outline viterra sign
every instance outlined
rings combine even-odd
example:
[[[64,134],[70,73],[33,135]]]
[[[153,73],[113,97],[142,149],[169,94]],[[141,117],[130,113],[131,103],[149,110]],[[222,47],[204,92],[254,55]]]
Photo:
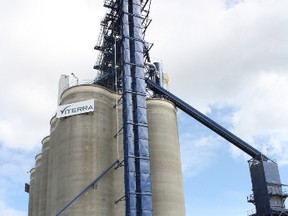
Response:
[[[92,100],[89,100],[73,103],[59,106],[57,110],[57,114],[56,117],[58,118],[70,116],[86,113],[95,111],[94,110],[94,99],[90,99]]]

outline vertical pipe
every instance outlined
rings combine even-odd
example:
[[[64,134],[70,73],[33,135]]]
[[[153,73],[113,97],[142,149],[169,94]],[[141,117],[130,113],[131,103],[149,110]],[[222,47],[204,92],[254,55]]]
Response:
[[[124,180],[123,182],[124,171],[123,167],[119,167],[119,168],[114,170],[113,173],[113,202],[114,200],[113,216],[124,216],[125,214],[125,201],[120,198],[123,198],[124,193]],[[113,127],[115,128],[113,133],[115,138],[114,141],[112,152],[112,157],[117,159],[118,157],[119,161],[123,161],[124,157],[123,152],[123,132],[121,128],[123,124],[122,117],[122,115],[117,115],[116,112],[122,113],[122,107],[120,106],[117,108],[115,105],[115,114],[113,118],[114,120],[114,125],[119,125],[119,127]],[[115,94],[116,103],[118,103],[119,99],[120,99],[120,95]]]

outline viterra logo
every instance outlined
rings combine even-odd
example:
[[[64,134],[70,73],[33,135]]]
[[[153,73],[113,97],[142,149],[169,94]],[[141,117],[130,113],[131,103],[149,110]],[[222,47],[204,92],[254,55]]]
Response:
[[[72,106],[71,105],[69,105],[62,110],[60,110],[61,114],[65,114],[63,113],[68,110],[66,109]]]
[[[93,99],[91,100],[90,100],[78,102],[71,104],[63,105],[58,107],[57,114],[57,118],[65,117],[69,116],[76,115],[89,112],[93,112],[94,110],[94,99]]]
[[[93,109],[95,108],[90,105],[91,106],[84,106],[73,108],[67,109],[72,106],[70,105],[66,107],[62,110],[60,110],[61,114],[67,114],[80,112],[84,111],[88,111],[92,109]]]

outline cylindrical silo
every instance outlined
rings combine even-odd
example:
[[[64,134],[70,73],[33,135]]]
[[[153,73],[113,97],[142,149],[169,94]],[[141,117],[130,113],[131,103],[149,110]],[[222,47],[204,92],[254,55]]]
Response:
[[[117,159],[112,157],[111,153],[114,140],[113,132],[115,132],[113,122],[115,97],[113,93],[103,88],[90,85],[80,85],[67,90],[62,94],[61,101],[61,105],[87,100],[94,99],[95,105],[95,109],[93,113],[89,113],[71,116],[53,120],[51,126],[50,143],[51,141],[49,159],[52,158],[49,170],[51,176],[49,189],[51,190],[49,201],[50,215],[54,215],[59,211],[71,200],[77,195],[93,180],[97,177],[113,163]],[[108,173],[91,189],[85,193],[82,197],[64,211],[61,215],[77,216],[82,215],[112,215],[113,203],[112,192],[113,189],[112,174]]]
[[[29,201],[28,212],[28,216],[33,216],[33,204],[35,183],[35,168],[32,168],[30,171],[30,180],[29,195]]]
[[[66,90],[61,96],[61,106],[77,102],[94,99],[94,112],[59,118],[53,117],[50,123],[51,127],[49,136],[43,139],[42,155],[36,156],[36,166],[35,179],[31,171],[31,185],[37,186],[37,190],[32,187],[31,199],[40,201],[32,202],[32,213],[28,216],[54,216],[69,202],[114,162],[118,159],[123,162],[122,106],[120,101],[121,96],[102,87],[91,85],[79,85]],[[161,99],[147,99],[147,109],[149,133],[153,211],[155,216],[184,216],[185,212],[178,135],[176,108],[172,103]],[[86,216],[90,215],[125,216],[124,168],[120,168],[112,170],[103,177],[89,190],[63,212],[60,216]],[[40,179],[36,172],[41,173]],[[119,106],[114,105],[119,101]]]
[[[49,151],[48,158],[47,177],[47,185],[46,204],[46,216],[48,216],[52,215],[51,212],[51,201],[53,198],[52,194],[53,185],[55,185],[56,181],[54,182],[52,182],[52,177],[56,174],[54,173],[53,175],[52,165],[55,165],[55,163],[53,163],[54,160],[54,156],[53,152],[54,148],[53,149],[54,145],[51,138],[49,135]],[[56,124],[57,120],[55,115],[51,120],[50,123],[50,134],[52,134],[56,127]],[[56,192],[55,189],[53,192]],[[55,173],[55,170],[54,171]]]
[[[40,188],[41,174],[41,165],[42,155],[40,152],[35,158],[36,162],[35,167],[35,185],[33,193],[33,214],[31,215],[35,216],[38,216],[39,214],[40,206],[39,206]]]
[[[42,140],[42,156],[40,169],[41,171],[40,181],[39,192],[39,215],[45,216],[46,215],[46,211],[47,193],[47,189],[48,171],[48,165],[49,149],[49,145],[50,137],[48,136]]]
[[[153,211],[155,216],[184,216],[185,214],[184,196],[183,189],[180,152],[176,109],[174,105],[168,101],[159,99],[149,99],[147,102],[148,126],[149,130],[149,136],[150,154],[152,187]]]
[[[181,164],[179,139],[176,109],[172,103],[168,101],[160,99],[147,99],[147,106],[148,123],[149,133],[150,158],[151,166],[151,175],[153,210],[154,216],[185,216],[185,211]],[[123,196],[125,192],[124,189],[124,169],[118,169],[113,171],[114,179],[113,178],[114,190],[114,199]],[[113,216],[125,216],[125,201],[120,201],[114,207],[115,211]],[[118,140],[120,148],[119,153],[121,161],[123,158],[123,137],[120,129]],[[122,126],[122,113],[121,106],[118,108],[119,116],[118,125]]]

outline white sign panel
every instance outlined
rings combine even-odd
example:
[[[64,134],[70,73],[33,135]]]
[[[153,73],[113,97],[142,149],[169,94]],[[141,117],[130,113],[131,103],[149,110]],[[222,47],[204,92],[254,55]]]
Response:
[[[92,100],[88,100],[74,103],[70,104],[63,105],[59,106],[57,110],[57,114],[56,117],[58,118],[70,116],[76,115],[84,113],[93,112],[94,110],[94,99],[90,99]]]

